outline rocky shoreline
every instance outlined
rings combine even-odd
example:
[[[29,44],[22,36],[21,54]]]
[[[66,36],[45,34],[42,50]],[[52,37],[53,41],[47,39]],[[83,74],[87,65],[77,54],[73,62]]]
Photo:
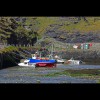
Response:
[[[61,53],[62,57],[62,58],[66,59],[70,59],[72,57],[75,59],[82,60],[83,62],[87,62],[89,64],[100,64],[100,51],[92,50],[79,50],[75,51],[72,50],[64,52]]]

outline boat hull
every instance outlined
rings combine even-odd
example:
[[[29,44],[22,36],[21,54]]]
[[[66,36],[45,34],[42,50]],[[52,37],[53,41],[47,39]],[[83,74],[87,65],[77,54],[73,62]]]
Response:
[[[38,67],[56,67],[56,64],[54,63],[49,63],[43,62],[39,62],[38,64],[37,62],[35,66]]]
[[[26,67],[24,66],[29,67],[55,67],[56,65],[56,60],[52,59],[47,60],[45,59],[27,59],[23,62],[18,64],[18,66],[21,66]]]
[[[27,67],[34,67],[35,69],[35,63],[33,64],[31,64],[19,63],[18,66]]]
[[[61,60],[57,59],[57,63],[59,64],[63,64],[64,62],[64,60]]]
[[[68,59],[67,64],[75,65],[79,65],[80,63],[80,61],[78,60],[69,60]]]

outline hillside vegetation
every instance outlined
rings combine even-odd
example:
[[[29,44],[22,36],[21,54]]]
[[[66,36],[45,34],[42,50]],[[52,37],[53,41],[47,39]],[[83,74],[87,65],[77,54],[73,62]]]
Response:
[[[36,17],[32,16],[34,17],[0,17],[0,42],[2,42],[10,44],[18,44],[25,45],[29,44],[34,45],[37,41],[38,40],[45,36],[52,38],[53,38],[58,41],[60,41],[66,43],[74,43],[79,42],[77,43],[86,42],[100,42],[100,17],[47,17]]]

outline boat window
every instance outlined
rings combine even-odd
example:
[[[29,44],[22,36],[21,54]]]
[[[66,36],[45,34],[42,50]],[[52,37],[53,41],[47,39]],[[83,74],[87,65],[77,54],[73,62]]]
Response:
[[[27,64],[27,62],[24,62],[24,64]]]

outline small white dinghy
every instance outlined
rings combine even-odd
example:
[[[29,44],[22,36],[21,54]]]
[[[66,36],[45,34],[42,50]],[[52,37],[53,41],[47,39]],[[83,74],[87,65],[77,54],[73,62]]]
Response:
[[[82,61],[80,60],[74,60],[73,57],[71,59],[67,60],[67,64],[76,65],[78,65],[82,63]]]

